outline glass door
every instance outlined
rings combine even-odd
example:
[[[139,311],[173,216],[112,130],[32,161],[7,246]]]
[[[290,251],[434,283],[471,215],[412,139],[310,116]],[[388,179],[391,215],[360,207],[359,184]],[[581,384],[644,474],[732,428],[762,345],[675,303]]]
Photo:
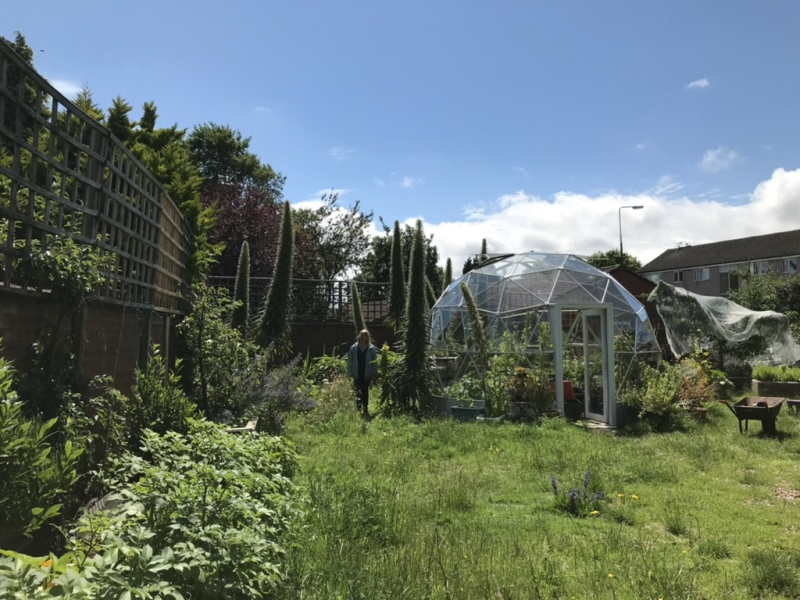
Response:
[[[583,334],[583,354],[585,369],[584,375],[585,403],[584,411],[587,418],[604,422],[608,422],[607,368],[605,318],[604,310],[583,310],[581,315]]]

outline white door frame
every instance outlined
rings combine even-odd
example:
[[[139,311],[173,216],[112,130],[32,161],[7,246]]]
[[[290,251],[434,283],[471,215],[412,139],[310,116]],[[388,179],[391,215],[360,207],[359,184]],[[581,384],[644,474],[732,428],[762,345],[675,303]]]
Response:
[[[614,428],[617,422],[615,377],[614,376],[614,351],[613,344],[614,336],[613,305],[607,303],[597,304],[558,304],[550,307],[551,323],[558,323],[557,336],[555,327],[550,327],[553,333],[555,382],[563,382],[563,355],[562,310],[577,310],[597,314],[606,318],[601,318],[601,342],[603,346],[603,370],[604,410],[602,415],[596,414],[588,415],[589,390],[587,385],[586,390],[585,404],[587,416],[592,416]],[[563,413],[564,405],[563,385],[555,384],[557,408]]]

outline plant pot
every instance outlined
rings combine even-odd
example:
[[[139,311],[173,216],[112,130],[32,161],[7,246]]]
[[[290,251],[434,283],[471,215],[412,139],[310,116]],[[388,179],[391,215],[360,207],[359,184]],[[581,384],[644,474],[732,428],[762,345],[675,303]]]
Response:
[[[481,407],[454,406],[450,408],[450,413],[453,418],[460,422],[472,422],[476,421],[477,417],[484,414],[484,409]]]
[[[502,415],[495,417],[489,417],[484,414],[477,415],[477,421],[484,423],[497,424],[502,423],[505,419],[507,415]]]
[[[576,401],[572,402],[564,402],[564,416],[567,420],[572,421],[577,421],[583,417],[583,411],[584,407],[582,403]]]

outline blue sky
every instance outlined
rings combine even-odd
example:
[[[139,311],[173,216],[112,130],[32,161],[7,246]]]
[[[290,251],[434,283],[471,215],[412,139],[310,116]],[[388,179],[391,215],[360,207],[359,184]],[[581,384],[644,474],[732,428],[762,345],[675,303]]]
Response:
[[[644,210],[622,212],[625,249],[645,261],[680,243],[700,243],[800,227],[800,80],[797,76],[800,53],[800,1],[753,2],[730,0],[652,2],[624,1],[403,1],[141,1],[3,2],[1,36],[20,30],[34,49],[36,69],[67,93],[86,83],[104,108],[119,94],[138,108],[149,99],[157,103],[162,126],[178,122],[183,128],[210,121],[227,124],[252,137],[251,148],[287,178],[285,196],[294,203],[312,200],[326,190],[339,190],[344,204],[357,200],[389,222],[423,218],[442,254],[458,265],[487,238],[490,252],[541,250],[584,254],[619,246],[619,206],[643,204]]]

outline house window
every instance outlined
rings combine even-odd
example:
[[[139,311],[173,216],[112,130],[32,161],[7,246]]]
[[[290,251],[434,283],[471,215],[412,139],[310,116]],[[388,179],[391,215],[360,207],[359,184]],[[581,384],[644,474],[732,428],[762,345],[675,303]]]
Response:
[[[725,296],[731,291],[738,290],[739,286],[738,273],[734,271],[719,272],[720,284],[720,295]]]
[[[706,281],[710,279],[710,272],[709,268],[699,268],[694,270],[694,281]]]
[[[760,275],[768,273],[770,266],[769,261],[756,261],[751,263],[750,268],[752,274],[756,275]]]
[[[781,273],[797,273],[797,264],[798,258],[794,257],[792,258],[782,259],[780,267]]]
[[[683,272],[679,270],[673,272],[673,283],[683,283]]]

